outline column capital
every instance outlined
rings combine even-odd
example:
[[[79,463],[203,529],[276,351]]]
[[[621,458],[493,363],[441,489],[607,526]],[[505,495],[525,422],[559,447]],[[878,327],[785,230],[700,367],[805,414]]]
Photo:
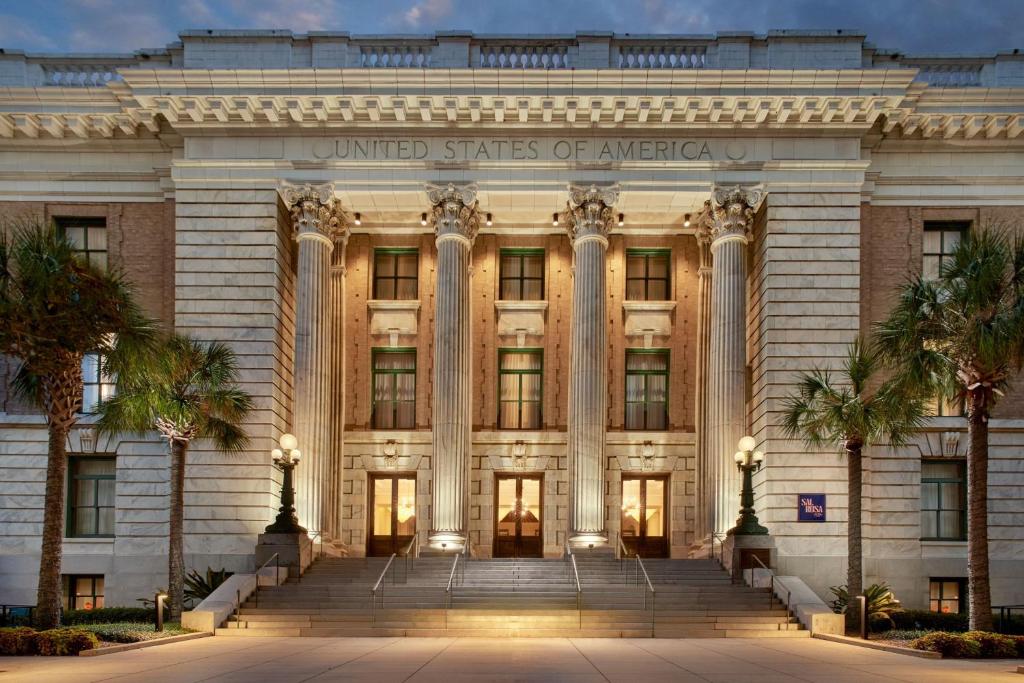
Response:
[[[566,229],[574,247],[581,242],[591,239],[599,240],[607,246],[607,240],[615,220],[613,206],[618,199],[619,189],[618,184],[600,186],[592,184],[588,186],[569,185],[569,199],[563,216],[566,223]]]
[[[738,239],[745,242],[749,240],[752,229],[754,214],[764,199],[765,193],[762,187],[727,186],[715,188],[709,201],[705,202],[705,209],[699,220],[705,235],[714,244],[727,239]]]
[[[437,242],[449,239],[463,241],[470,249],[480,228],[480,217],[477,197],[477,186],[473,183],[458,185],[449,182],[447,185],[427,184],[426,189],[432,208],[430,214]]]
[[[299,185],[283,182],[278,190],[292,217],[294,237],[297,241],[309,238],[321,240],[333,248],[338,239],[347,241],[350,230],[351,219],[334,196],[334,184],[328,183],[319,185],[305,184]]]

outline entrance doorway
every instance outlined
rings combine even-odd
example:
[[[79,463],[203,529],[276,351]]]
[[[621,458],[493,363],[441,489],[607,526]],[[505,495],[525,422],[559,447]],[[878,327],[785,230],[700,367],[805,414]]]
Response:
[[[541,501],[542,479],[541,475],[497,475],[496,481],[494,557],[543,557],[542,522],[542,506]]]
[[[622,502],[621,531],[623,543],[630,554],[637,554],[641,557],[669,557],[667,513],[668,508],[667,501],[668,478],[664,476],[622,476]]]
[[[371,475],[367,545],[367,556],[389,556],[393,553],[401,551],[407,543],[411,541],[416,531],[416,480],[414,475]]]

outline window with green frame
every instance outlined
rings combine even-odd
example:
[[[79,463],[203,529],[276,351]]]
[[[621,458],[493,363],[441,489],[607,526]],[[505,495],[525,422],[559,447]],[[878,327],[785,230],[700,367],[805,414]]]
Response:
[[[498,425],[500,429],[540,429],[542,421],[543,350],[539,349],[499,349],[499,382]]]
[[[375,429],[411,429],[415,427],[416,369],[416,350],[412,348],[378,348],[372,350],[372,424]]]
[[[952,460],[948,459],[934,460],[924,459],[921,463],[921,540],[964,540],[966,536],[966,463],[962,460]]]
[[[418,298],[418,267],[419,253],[416,248],[379,248],[374,250],[373,299],[382,300],[414,300]]]
[[[88,610],[103,608],[105,603],[104,598],[104,575],[64,575],[63,588],[63,609]]]
[[[78,218],[74,217],[57,217],[55,221],[59,230],[72,244],[76,252],[80,254],[93,265],[106,269],[108,261],[106,219],[101,217]]]
[[[626,253],[626,299],[636,301],[664,301],[669,299],[670,287],[670,261],[671,251],[667,249],[628,249]]]
[[[969,230],[971,223],[962,221],[926,221],[924,225],[923,244],[923,263],[922,274],[924,279],[935,279],[939,277],[943,265]]]
[[[504,249],[500,251],[499,299],[511,301],[529,301],[544,300],[544,261],[545,253],[543,249],[517,249]]]
[[[626,349],[626,360],[625,428],[632,430],[667,430],[668,416],[669,355],[668,349]]]
[[[967,605],[967,581],[964,577],[944,578],[931,577],[929,581],[929,610],[933,612],[948,613],[964,613]]]
[[[69,460],[66,537],[70,538],[91,537],[114,537],[115,492],[116,478],[116,459],[112,457],[86,456],[71,456]]]

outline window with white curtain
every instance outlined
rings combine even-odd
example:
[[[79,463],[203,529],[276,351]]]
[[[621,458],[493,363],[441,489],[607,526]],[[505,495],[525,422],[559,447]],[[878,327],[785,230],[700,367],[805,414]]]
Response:
[[[665,349],[629,349],[626,356],[626,365],[625,428],[633,430],[667,430],[668,416],[669,352]]]
[[[416,369],[416,349],[406,348],[387,348],[385,349],[373,349],[372,386],[373,395],[372,418],[373,427],[377,429],[411,429],[415,427]]]
[[[540,349],[499,349],[499,403],[498,426],[502,429],[540,429],[542,421],[542,404],[543,354]]]

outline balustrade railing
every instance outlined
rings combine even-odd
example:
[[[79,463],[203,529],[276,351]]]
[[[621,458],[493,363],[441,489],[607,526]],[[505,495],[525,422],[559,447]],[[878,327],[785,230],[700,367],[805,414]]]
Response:
[[[396,41],[392,42],[355,43],[358,47],[358,62],[349,66],[364,68],[430,68],[432,53],[435,46],[429,41]]]
[[[570,68],[569,52],[570,46],[568,42],[558,43],[528,44],[514,44],[492,43],[488,42],[479,45],[479,67],[484,68],[549,69],[563,69]]]
[[[623,69],[695,69],[706,68],[707,45],[681,44],[648,41],[641,43],[628,43],[622,42],[617,44],[617,63],[612,63],[613,67]]]

